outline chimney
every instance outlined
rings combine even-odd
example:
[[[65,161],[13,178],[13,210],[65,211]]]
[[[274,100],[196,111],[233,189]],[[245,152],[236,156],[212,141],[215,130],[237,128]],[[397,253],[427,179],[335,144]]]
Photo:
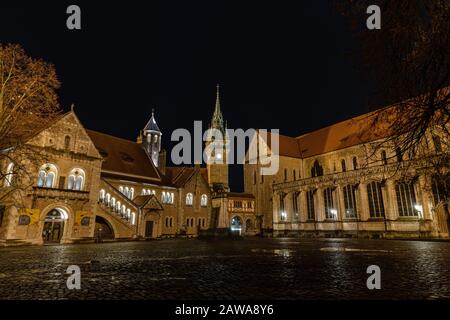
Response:
[[[166,166],[166,151],[164,148],[159,154],[159,169],[165,176]]]

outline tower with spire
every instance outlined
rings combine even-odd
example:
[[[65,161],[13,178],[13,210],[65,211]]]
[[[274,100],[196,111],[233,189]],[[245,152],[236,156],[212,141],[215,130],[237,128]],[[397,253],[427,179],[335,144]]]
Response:
[[[227,134],[227,125],[223,118],[220,105],[220,89],[219,84],[217,84],[216,91],[216,99],[214,112],[210,124],[210,129],[215,129],[221,132],[223,139],[220,141],[210,136],[207,140],[206,144],[207,146],[212,143],[216,146],[215,150],[219,150],[221,151],[211,153],[207,166],[208,178],[208,182],[211,188],[217,191],[222,191],[226,192],[229,191],[229,187],[228,168],[227,159],[229,144]]]
[[[142,131],[141,135],[138,139],[138,142],[141,142],[143,147],[151,159],[156,168],[160,166],[159,159],[160,161],[161,143],[161,138],[162,134],[156,122],[154,109],[152,109],[152,115],[150,119]]]

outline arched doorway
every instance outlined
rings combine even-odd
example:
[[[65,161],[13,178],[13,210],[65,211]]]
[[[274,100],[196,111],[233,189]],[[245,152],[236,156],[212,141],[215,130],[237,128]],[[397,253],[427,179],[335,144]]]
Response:
[[[250,232],[253,228],[253,223],[251,219],[247,219],[245,224],[246,230],[246,232]]]
[[[100,242],[104,240],[113,240],[114,238],[114,232],[107,220],[102,217],[97,215],[95,221],[95,228],[94,237],[96,242]]]
[[[232,233],[235,234],[241,235],[242,229],[242,219],[238,216],[236,216],[231,219],[231,226],[230,228]]]
[[[63,209],[59,208],[55,208],[48,212],[45,218],[42,236],[44,243],[60,243],[64,233],[64,228],[69,216],[67,212]]]

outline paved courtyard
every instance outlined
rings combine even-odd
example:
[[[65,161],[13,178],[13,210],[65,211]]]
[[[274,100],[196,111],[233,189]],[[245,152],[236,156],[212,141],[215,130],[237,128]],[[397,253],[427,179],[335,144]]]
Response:
[[[325,239],[270,239],[250,238],[242,240],[172,240],[55,246],[0,248],[0,299],[316,299],[429,299],[450,298],[450,242]],[[374,264],[380,266],[382,289],[369,291],[366,286],[366,267]],[[78,265],[81,269],[81,290],[67,290],[65,269],[70,265]]]

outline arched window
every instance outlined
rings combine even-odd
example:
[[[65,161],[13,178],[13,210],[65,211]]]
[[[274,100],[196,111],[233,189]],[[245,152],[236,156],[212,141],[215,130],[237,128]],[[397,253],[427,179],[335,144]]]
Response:
[[[300,192],[297,191],[292,193],[292,197],[293,215],[293,221],[298,221],[299,215],[299,196]],[[249,202],[250,204],[252,203],[250,202]],[[250,207],[251,209],[251,204]]]
[[[294,168],[293,173],[293,180],[295,181],[297,179],[296,176],[296,171]]]
[[[114,211],[116,207],[116,200],[113,196],[111,199],[110,206]]]
[[[129,199],[131,199],[131,201],[134,197],[134,192],[135,192],[134,188],[131,187],[129,191]]]
[[[322,176],[323,174],[323,169],[322,167],[317,160],[316,160],[313,165],[312,169],[311,170],[311,176],[313,177]]]
[[[104,202],[105,198],[105,194],[106,194],[104,189],[101,189],[99,194],[99,198],[101,202]]]
[[[122,202],[118,201],[116,203],[115,211],[118,213],[120,213],[121,207],[121,203]]]
[[[57,175],[57,169],[55,165],[51,164],[44,164],[40,169],[38,173],[37,187],[38,186],[39,187],[54,188],[55,186]]]
[[[315,220],[315,211],[314,196],[315,190],[310,190],[306,192],[307,202],[307,206],[308,216],[308,220]]]
[[[287,181],[288,177],[287,170],[285,167],[284,172],[284,180]]]
[[[201,199],[201,205],[202,207],[206,207],[208,203],[208,196],[206,194],[202,194]]]
[[[126,186],[124,189],[123,194],[127,197],[129,198],[129,187]]]
[[[286,194],[282,192],[282,193],[279,194],[280,212],[280,221],[286,221],[287,219],[287,212],[285,210],[285,200]]]
[[[123,186],[119,186],[119,192],[123,194],[124,194],[124,187]]]
[[[358,168],[358,164],[357,157],[353,157],[352,160],[353,166],[353,170],[357,170]]]
[[[64,139],[64,149],[65,151],[69,151],[70,147],[70,143],[71,139],[70,136],[66,135]]]
[[[131,224],[134,225],[136,224],[136,216],[135,212],[132,212],[131,215]]]
[[[124,218],[126,215],[126,206],[124,205],[122,205],[121,210],[121,214]]]
[[[344,200],[345,208],[345,217],[348,218],[356,218],[357,216],[356,203],[356,189],[354,185],[348,185],[343,187]]]
[[[108,207],[110,205],[111,197],[109,193],[107,193],[105,197],[105,203]]]
[[[193,205],[193,195],[192,193],[188,193],[186,196],[186,205],[191,206]]]
[[[83,190],[84,186],[85,176],[84,170],[79,168],[75,168],[70,171],[68,181],[67,189],[71,190],[75,190],[79,191]]]
[[[330,187],[325,189],[324,190],[324,201],[325,207],[326,219],[336,219],[337,217],[337,211],[334,205],[333,193],[333,189]]]
[[[346,172],[346,163],[345,159],[342,159],[341,162],[341,166],[342,172]]]
[[[384,150],[382,150],[381,153],[381,158],[383,165],[387,165],[388,164],[386,151]]]
[[[367,185],[367,189],[369,205],[370,217],[375,218],[384,217],[385,213],[383,201],[382,191],[382,187],[380,182],[376,182],[374,181]]]
[[[4,181],[4,185],[5,187],[9,187],[12,185],[13,177],[14,168],[14,164],[12,161],[7,167]]]
[[[129,222],[131,219],[131,209],[128,208],[126,212],[126,217]]]
[[[450,200],[450,173],[445,176],[439,175],[433,175],[432,180],[432,190],[435,207],[441,203],[448,201],[449,198]]]
[[[419,216],[419,207],[417,203],[414,189],[414,185],[412,182],[408,183],[404,182],[398,182],[395,187],[396,193],[397,203],[399,211],[399,216]]]

